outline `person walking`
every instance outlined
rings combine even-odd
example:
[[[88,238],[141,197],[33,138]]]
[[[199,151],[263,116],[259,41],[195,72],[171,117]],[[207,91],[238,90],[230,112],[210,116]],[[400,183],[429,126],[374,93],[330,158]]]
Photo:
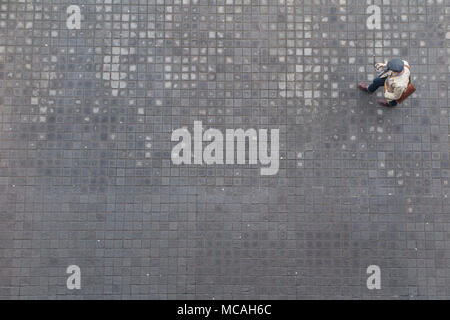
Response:
[[[395,58],[386,63],[379,63],[375,64],[375,67],[378,71],[383,70],[374,80],[372,84],[368,85],[364,83],[359,83],[358,88],[363,91],[370,94],[375,92],[379,87],[384,86],[386,91],[384,95],[385,99],[379,100],[379,104],[386,107],[395,107],[411,94],[407,89],[411,86],[410,83],[411,69],[408,62],[399,58]]]

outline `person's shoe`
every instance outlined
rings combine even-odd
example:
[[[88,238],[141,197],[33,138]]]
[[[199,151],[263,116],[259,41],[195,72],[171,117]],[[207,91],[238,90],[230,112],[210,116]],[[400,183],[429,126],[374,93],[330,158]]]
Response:
[[[359,83],[358,86],[359,89],[364,92],[369,93],[370,93],[368,89],[368,85],[364,83]]]
[[[386,107],[390,107],[390,106],[389,102],[385,99],[382,99],[377,102],[382,106]]]

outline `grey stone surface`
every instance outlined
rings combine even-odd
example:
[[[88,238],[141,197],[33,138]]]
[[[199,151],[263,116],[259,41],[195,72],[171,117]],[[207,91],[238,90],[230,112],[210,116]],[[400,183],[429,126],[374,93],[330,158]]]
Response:
[[[303,299],[307,298],[368,299],[392,298],[405,299],[450,298],[449,99],[450,0],[426,0],[373,1],[382,7],[382,30],[368,30],[366,8],[371,2],[356,0],[216,0],[0,0],[0,298],[43,299]],[[213,128],[280,128],[280,172],[274,177],[260,177],[258,166],[173,166],[170,159],[172,130],[185,126],[191,128],[196,119]],[[377,107],[375,96],[367,96],[355,89],[358,81],[373,79],[373,56],[380,60],[398,56],[410,61],[417,93],[396,109]],[[66,267],[73,264],[81,266],[82,290],[66,289]],[[368,265],[379,265],[382,272],[382,290],[370,291],[366,286]],[[81,30],[66,29],[66,7],[79,4],[82,12]]]

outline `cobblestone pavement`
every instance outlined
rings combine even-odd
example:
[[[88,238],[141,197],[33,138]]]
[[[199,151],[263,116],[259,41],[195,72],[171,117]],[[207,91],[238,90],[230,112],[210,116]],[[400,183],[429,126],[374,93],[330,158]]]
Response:
[[[101,298],[126,299],[303,299],[307,298],[368,299],[392,298],[405,299],[450,298],[450,243],[449,82],[450,0],[373,0],[381,9],[382,29],[369,30],[367,8],[373,1],[341,0],[0,0],[0,299],[66,299]],[[261,176],[259,165],[173,165],[171,133],[181,127],[193,128],[194,120],[220,130],[241,128],[280,129],[280,169],[275,176]],[[417,94],[393,110],[376,106],[376,96],[368,96],[355,89],[358,81],[374,79],[374,60],[402,57],[410,62]],[[381,290],[368,290],[366,269],[373,264],[381,268]],[[68,290],[66,269],[70,264],[81,268],[81,289]],[[72,4],[80,7],[81,29],[69,29],[67,8]]]

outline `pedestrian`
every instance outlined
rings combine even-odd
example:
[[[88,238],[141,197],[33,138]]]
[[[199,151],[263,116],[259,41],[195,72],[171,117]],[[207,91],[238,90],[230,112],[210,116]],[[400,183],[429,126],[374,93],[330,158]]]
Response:
[[[386,63],[379,63],[375,64],[375,68],[379,71],[383,71],[374,80],[372,84],[368,85],[364,83],[359,83],[358,86],[359,89],[370,94],[375,92],[379,87],[384,86],[386,91],[384,95],[385,99],[379,100],[379,104],[386,107],[395,107],[397,104],[402,102],[416,90],[410,81],[411,68],[408,62],[398,58],[396,58]]]

